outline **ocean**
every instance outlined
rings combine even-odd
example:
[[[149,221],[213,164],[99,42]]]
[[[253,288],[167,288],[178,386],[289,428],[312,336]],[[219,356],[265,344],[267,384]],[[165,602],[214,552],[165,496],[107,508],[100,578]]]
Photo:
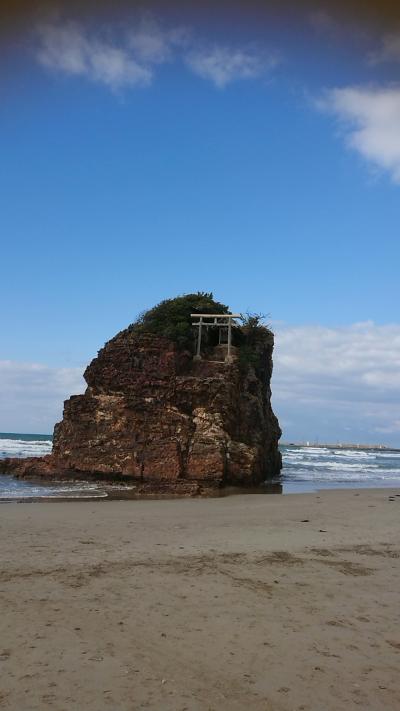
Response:
[[[107,492],[96,482],[52,482],[48,484],[18,480],[1,472],[1,460],[7,457],[22,457],[41,456],[51,453],[52,447],[52,439],[51,435],[5,433],[0,433],[0,502],[25,499],[56,498],[66,499],[103,498],[108,496]]]
[[[319,489],[381,487],[400,487],[400,451],[394,451],[378,449],[352,449],[286,445],[282,445],[283,470],[281,478],[271,490],[286,493],[300,493]],[[98,482],[52,482],[48,484],[18,480],[1,472],[1,459],[7,457],[41,456],[51,452],[52,440],[51,435],[0,433],[0,501],[45,498],[106,498],[110,493]]]
[[[289,445],[280,447],[283,460],[282,481],[284,493],[289,493],[299,491],[308,491],[317,489],[352,488],[400,487],[400,451],[383,450],[379,448],[373,449],[357,449],[309,446],[299,446]]]

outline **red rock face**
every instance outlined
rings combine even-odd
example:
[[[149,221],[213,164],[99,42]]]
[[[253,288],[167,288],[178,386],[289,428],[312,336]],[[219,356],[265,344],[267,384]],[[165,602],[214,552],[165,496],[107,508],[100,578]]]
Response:
[[[135,333],[132,329],[127,329],[108,342],[87,368],[84,376],[88,385],[85,395],[73,396],[65,402],[62,421],[55,426],[53,454],[39,460],[19,460],[19,464],[10,462],[8,468],[20,475],[31,474],[36,462],[36,474],[45,475],[54,472],[82,475],[99,475],[112,479],[118,477],[134,478],[154,488],[160,486],[178,490],[194,483],[210,488],[226,484],[254,485],[279,474],[281,463],[277,445],[281,432],[270,405],[270,381],[272,370],[273,335],[267,330],[255,349],[257,356],[257,366],[241,367],[237,357],[230,363],[212,361],[221,357],[221,346],[208,353],[208,359],[195,362],[189,352],[179,352],[175,344],[159,336]]]

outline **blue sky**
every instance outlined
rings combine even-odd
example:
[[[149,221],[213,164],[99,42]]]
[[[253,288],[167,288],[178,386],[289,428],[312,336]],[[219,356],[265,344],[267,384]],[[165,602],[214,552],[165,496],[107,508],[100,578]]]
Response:
[[[39,17],[4,48],[0,116],[1,170],[0,174],[2,255],[2,318],[0,431],[49,431],[60,414],[63,399],[81,388],[81,370],[108,338],[132,321],[140,311],[167,297],[195,290],[210,290],[234,310],[267,312],[275,330],[277,344],[273,390],[285,438],[400,442],[400,326],[399,322],[400,204],[400,34],[349,26],[344,34],[334,17],[317,11],[304,15],[296,32],[283,22],[274,24],[198,22],[192,17],[137,13],[122,24],[64,14]]]

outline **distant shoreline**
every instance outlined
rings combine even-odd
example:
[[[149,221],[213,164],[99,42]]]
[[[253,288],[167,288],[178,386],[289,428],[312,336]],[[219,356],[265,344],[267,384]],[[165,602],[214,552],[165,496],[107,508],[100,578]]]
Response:
[[[279,446],[291,447],[317,448],[321,448],[345,450],[373,450],[391,452],[400,452],[400,448],[392,447],[382,444],[368,444],[346,443],[323,443],[307,441],[305,442],[280,442]],[[53,438],[53,434],[37,433],[0,432],[0,439],[5,438],[15,439],[22,438],[27,438],[31,439],[38,438],[47,441],[51,441]]]
[[[358,444],[350,443],[352,444],[344,443],[334,444],[330,443],[294,442],[279,442],[280,446],[291,446],[308,448],[317,448],[358,450],[383,450],[389,452],[400,452],[400,448],[390,447],[385,445],[375,444]]]

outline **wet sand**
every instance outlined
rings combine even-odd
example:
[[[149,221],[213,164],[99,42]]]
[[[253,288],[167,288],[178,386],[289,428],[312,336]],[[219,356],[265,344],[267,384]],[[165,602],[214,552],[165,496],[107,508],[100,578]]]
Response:
[[[382,490],[337,491],[285,496],[244,495],[225,498],[149,501],[96,501],[8,504],[0,505],[0,708],[10,711],[135,711],[142,708],[152,711],[336,711],[344,709],[394,710],[400,707],[400,491]]]

